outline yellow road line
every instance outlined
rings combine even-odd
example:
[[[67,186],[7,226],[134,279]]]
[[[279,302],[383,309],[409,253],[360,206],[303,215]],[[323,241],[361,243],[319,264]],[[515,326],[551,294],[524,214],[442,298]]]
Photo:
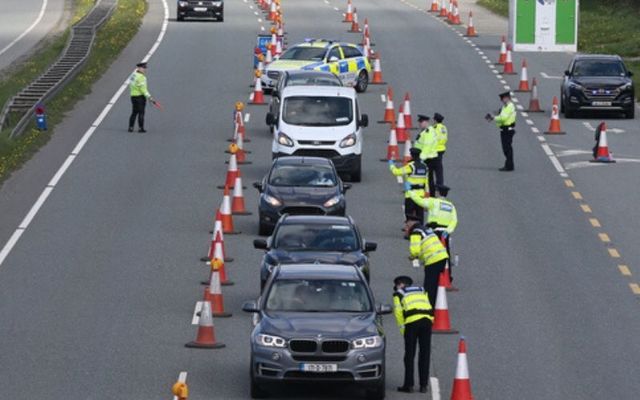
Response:
[[[598,235],[601,241],[607,243],[609,243],[611,241],[609,237],[606,233],[599,233]]]
[[[591,206],[585,205],[587,204],[582,204],[581,207],[583,211],[583,212],[587,213],[591,213],[592,211],[590,207]]]
[[[597,228],[601,227],[601,225],[598,219],[594,218],[590,218],[589,220],[592,226]]]
[[[610,248],[608,249],[609,255],[613,258],[620,258],[620,255],[616,248]]]
[[[573,190],[572,195],[576,200],[582,200],[583,198],[580,192],[574,191]]]
[[[633,293],[637,295],[640,295],[640,285],[636,283],[630,283],[629,285]]]
[[[631,272],[628,266],[626,265],[618,265],[618,268],[621,274],[625,276],[631,276]]]
[[[573,188],[574,187],[574,183],[569,179],[565,179],[564,181],[566,186],[569,188]]]

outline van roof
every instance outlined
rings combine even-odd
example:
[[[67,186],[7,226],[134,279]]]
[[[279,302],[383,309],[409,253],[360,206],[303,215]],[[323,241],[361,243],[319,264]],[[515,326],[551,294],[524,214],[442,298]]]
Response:
[[[327,86],[286,86],[281,95],[282,98],[292,96],[321,96],[344,97],[355,99],[356,97],[356,92],[354,88],[349,87]]]

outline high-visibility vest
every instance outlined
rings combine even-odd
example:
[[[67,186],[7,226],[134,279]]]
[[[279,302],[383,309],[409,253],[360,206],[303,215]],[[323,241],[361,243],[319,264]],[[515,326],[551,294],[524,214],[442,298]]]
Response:
[[[446,148],[448,140],[448,133],[447,129],[445,125],[441,123],[437,123],[434,127],[436,133],[437,143],[436,148],[437,152],[442,152],[446,151]]]
[[[421,162],[411,161],[399,169],[396,165],[391,165],[390,170],[394,176],[398,176],[402,175],[406,177],[407,182],[411,185],[411,190],[406,192],[405,193],[405,198],[409,198],[411,191],[420,197],[424,197],[425,190],[428,186],[428,169],[425,163]]]
[[[419,229],[410,234],[410,255],[413,257],[419,257],[425,266],[426,267],[442,260],[449,258],[447,250],[441,242],[437,235],[436,235],[430,230],[426,231]]]
[[[144,96],[147,98],[151,97],[147,87],[147,79],[145,75],[137,71],[135,71],[131,76],[129,80],[130,95],[131,97]]]
[[[430,197],[426,198],[410,194],[411,199],[419,206],[427,210],[428,215],[427,220],[427,224],[435,224],[439,226],[444,227],[449,234],[453,233],[458,223],[456,207],[448,200],[441,198]]]
[[[509,127],[515,125],[516,121],[517,114],[516,112],[516,108],[513,102],[509,102],[501,108],[500,114],[493,119],[498,127]]]
[[[436,132],[433,126],[429,126],[425,131],[422,131],[417,141],[418,147],[421,150],[420,159],[424,160],[438,157],[437,156],[437,141]]]
[[[398,325],[402,333],[404,333],[404,327],[409,324],[425,318],[433,322],[433,310],[428,295],[422,287],[409,287],[396,291],[393,296],[394,302],[394,314]]]

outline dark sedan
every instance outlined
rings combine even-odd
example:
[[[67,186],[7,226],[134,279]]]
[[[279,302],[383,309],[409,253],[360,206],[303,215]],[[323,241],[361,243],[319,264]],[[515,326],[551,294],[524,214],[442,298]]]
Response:
[[[255,182],[254,187],[260,192],[259,209],[259,235],[269,235],[281,215],[285,214],[302,215],[345,215],[346,209],[345,191],[350,188],[350,184],[344,184],[339,177],[331,160],[325,158],[290,156],[275,159],[269,172],[261,182]]]
[[[223,0],[179,0],[177,3],[177,10],[176,17],[177,21],[182,21],[186,18],[214,18],[219,21],[224,21],[224,4]]]
[[[351,217],[324,216],[293,216],[285,215],[278,221],[273,234],[268,240],[262,239],[254,239],[254,247],[266,251],[261,263],[260,276],[261,290],[275,266],[282,264],[301,263],[334,264],[346,264],[358,266],[368,282],[370,275],[370,267],[368,253],[376,250],[377,244],[363,239],[355,223]]]
[[[627,118],[633,119],[635,115],[635,104],[634,85],[631,78],[633,74],[628,70],[619,56],[609,55],[577,55],[571,62],[569,68],[565,73],[561,94],[561,110],[567,118],[572,118],[578,111],[622,111]]]

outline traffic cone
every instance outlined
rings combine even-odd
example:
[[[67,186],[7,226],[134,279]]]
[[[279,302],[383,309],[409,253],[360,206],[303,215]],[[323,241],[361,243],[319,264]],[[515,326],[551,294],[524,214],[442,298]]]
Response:
[[[538,96],[537,83],[537,81],[535,77],[532,80],[531,96],[528,109],[525,111],[530,112],[535,112],[539,113],[544,112],[541,108]]]
[[[432,328],[432,333],[443,334],[447,334],[458,333],[458,331],[452,329],[450,321],[446,293],[444,272],[439,275],[436,303],[435,307],[434,320]]]
[[[184,382],[177,381],[172,387],[172,393],[174,396],[174,400],[187,400],[189,395],[188,386],[188,385]]]
[[[273,60],[273,51],[272,47],[270,43],[267,43],[266,48],[265,66],[269,65]]]
[[[353,9],[351,0],[348,0],[347,9],[347,11],[345,15],[345,20],[344,18],[343,22],[347,22],[349,23],[353,22]]]
[[[243,136],[243,141],[247,142],[251,141],[246,137],[246,129],[245,129],[243,113],[244,107],[244,103],[239,101],[235,103],[234,126],[234,132],[233,137],[228,140],[234,142],[239,135]],[[256,70],[260,70],[264,69],[260,65],[262,61],[260,61],[263,57],[260,53],[259,58],[259,66]]]
[[[528,79],[527,64],[526,59],[523,59],[522,63],[522,67],[520,81],[519,86],[516,92],[529,92],[530,90]]]
[[[460,25],[462,24],[459,13],[458,5],[457,1],[453,0],[453,11],[450,23],[453,25]]]
[[[214,254],[212,258],[213,259],[223,260],[223,264],[219,266],[220,281],[223,286],[230,286],[234,285],[234,282],[228,279],[226,272],[226,268],[224,262],[224,254],[222,244],[220,237],[221,233],[216,234],[216,239],[214,243]],[[209,282],[203,282],[206,286]],[[210,264],[211,259],[208,263]]]
[[[277,17],[276,7],[276,3],[273,1],[272,0],[269,13],[267,17],[267,20],[271,21],[275,21]]]
[[[282,46],[282,42],[278,40],[277,42],[276,40],[275,51],[274,56],[278,57],[281,56],[283,51]],[[273,46],[272,47],[273,49]]]
[[[447,12],[447,16],[446,16],[448,24],[449,23],[451,23],[453,16],[453,2],[454,1],[450,0],[449,1]]]
[[[552,106],[552,114],[548,131],[544,132],[546,134],[564,134],[567,132],[562,131],[559,116],[559,111],[558,98],[554,95]]]
[[[226,186],[233,188],[235,182],[235,178],[238,176],[239,172],[236,154],[235,153],[231,153],[228,163],[228,166],[226,178],[224,185],[217,186],[218,189],[222,189]]]
[[[410,95],[408,91],[405,95],[403,109],[404,121],[405,127],[408,131],[409,130],[413,129],[412,120],[410,100]]]
[[[447,0],[441,0],[440,11],[439,15],[438,16],[442,18],[446,18],[448,14],[447,10],[446,1]]]
[[[502,74],[505,75],[516,75],[516,73],[514,69],[512,57],[511,47],[509,44],[507,47],[507,52],[506,59],[504,65]]]
[[[477,37],[478,35],[475,29],[473,21],[473,14],[470,10],[469,15],[469,20],[467,28],[467,31],[465,35],[467,37]]]
[[[264,99],[264,94],[262,88],[261,79],[262,71],[255,71],[255,75],[254,92],[253,92],[249,103],[255,105],[265,105],[267,104]]]
[[[438,0],[433,0],[430,7],[429,12],[430,12],[434,13],[439,11]]]
[[[386,162],[389,160],[399,161],[399,148],[396,133],[396,126],[395,122],[392,122],[389,134],[389,137],[387,149],[387,157],[384,159],[380,160]]]
[[[365,18],[365,19],[362,31],[363,34],[361,43],[359,44],[362,46],[364,46],[366,42],[366,39],[369,38],[369,31],[368,18]]]
[[[353,19],[350,30],[348,30],[348,32],[355,33],[361,33],[358,21],[357,9],[355,8],[354,7],[353,18]]]
[[[374,64],[373,75],[372,80],[368,83],[371,84],[377,85],[382,84],[386,84],[386,82],[384,82],[382,78],[382,74],[380,58],[376,58],[373,63]]]
[[[232,143],[229,147],[229,151],[231,152],[235,151],[236,152],[237,162],[239,164],[251,164],[251,162],[246,159],[246,155],[247,151],[244,150],[244,144],[243,146],[244,141],[243,136],[238,136],[235,143]],[[231,147],[234,146],[236,147]]]
[[[459,291],[459,289],[453,286],[451,281],[450,274],[450,260],[448,260],[446,264],[445,269],[443,272],[444,277],[443,279],[443,283],[445,287],[446,291]]]
[[[251,215],[251,213],[246,210],[242,186],[242,181],[240,176],[238,176],[235,181],[233,192],[232,203],[232,215]]]
[[[468,363],[466,351],[466,345],[464,337],[461,337],[459,342],[456,371],[451,394],[451,400],[473,400],[468,367]]]
[[[200,314],[199,323],[196,340],[184,345],[189,348],[200,348],[213,349],[225,347],[223,343],[216,341],[211,308],[211,303],[205,300],[202,304],[202,309]]]
[[[222,224],[224,234],[239,234],[240,232],[234,230],[233,220],[231,212],[231,208],[230,191],[227,185],[224,190],[223,198],[222,203],[220,209]]]
[[[498,61],[496,64],[503,65],[505,64],[507,55],[507,49],[506,40],[505,36],[502,36],[502,40],[500,49],[500,53]]]
[[[598,128],[600,130],[600,134],[597,148],[596,157],[592,162],[607,163],[615,163],[616,161],[612,159],[611,155],[608,148],[606,126],[605,122],[601,122]]]
[[[393,99],[393,91],[390,85],[387,90],[386,103],[385,111],[383,120],[378,123],[390,123],[395,122],[395,113]]]
[[[220,258],[222,258],[224,262],[231,262],[235,260],[231,257],[227,257],[224,244],[224,237],[223,233],[222,224],[221,214],[219,209],[216,210],[216,216],[214,222],[214,228],[212,232],[211,241],[206,257],[201,257],[200,261],[205,262],[209,262],[215,256],[216,246],[219,242],[220,252]]]
[[[396,125],[396,135],[398,143],[402,143],[406,142],[409,138],[409,136],[405,126],[405,121],[404,116],[403,105],[401,105],[398,114]]]
[[[406,164],[412,160],[411,153],[410,155],[410,150],[412,146],[412,143],[410,139],[409,139],[405,141],[404,146],[403,158],[402,160],[403,164]]]
[[[215,258],[211,260],[211,271],[209,285],[204,290],[204,301],[212,303],[211,304],[212,317],[231,317],[232,314],[224,311],[224,301],[221,289],[221,285],[220,268],[223,264],[222,260]]]

